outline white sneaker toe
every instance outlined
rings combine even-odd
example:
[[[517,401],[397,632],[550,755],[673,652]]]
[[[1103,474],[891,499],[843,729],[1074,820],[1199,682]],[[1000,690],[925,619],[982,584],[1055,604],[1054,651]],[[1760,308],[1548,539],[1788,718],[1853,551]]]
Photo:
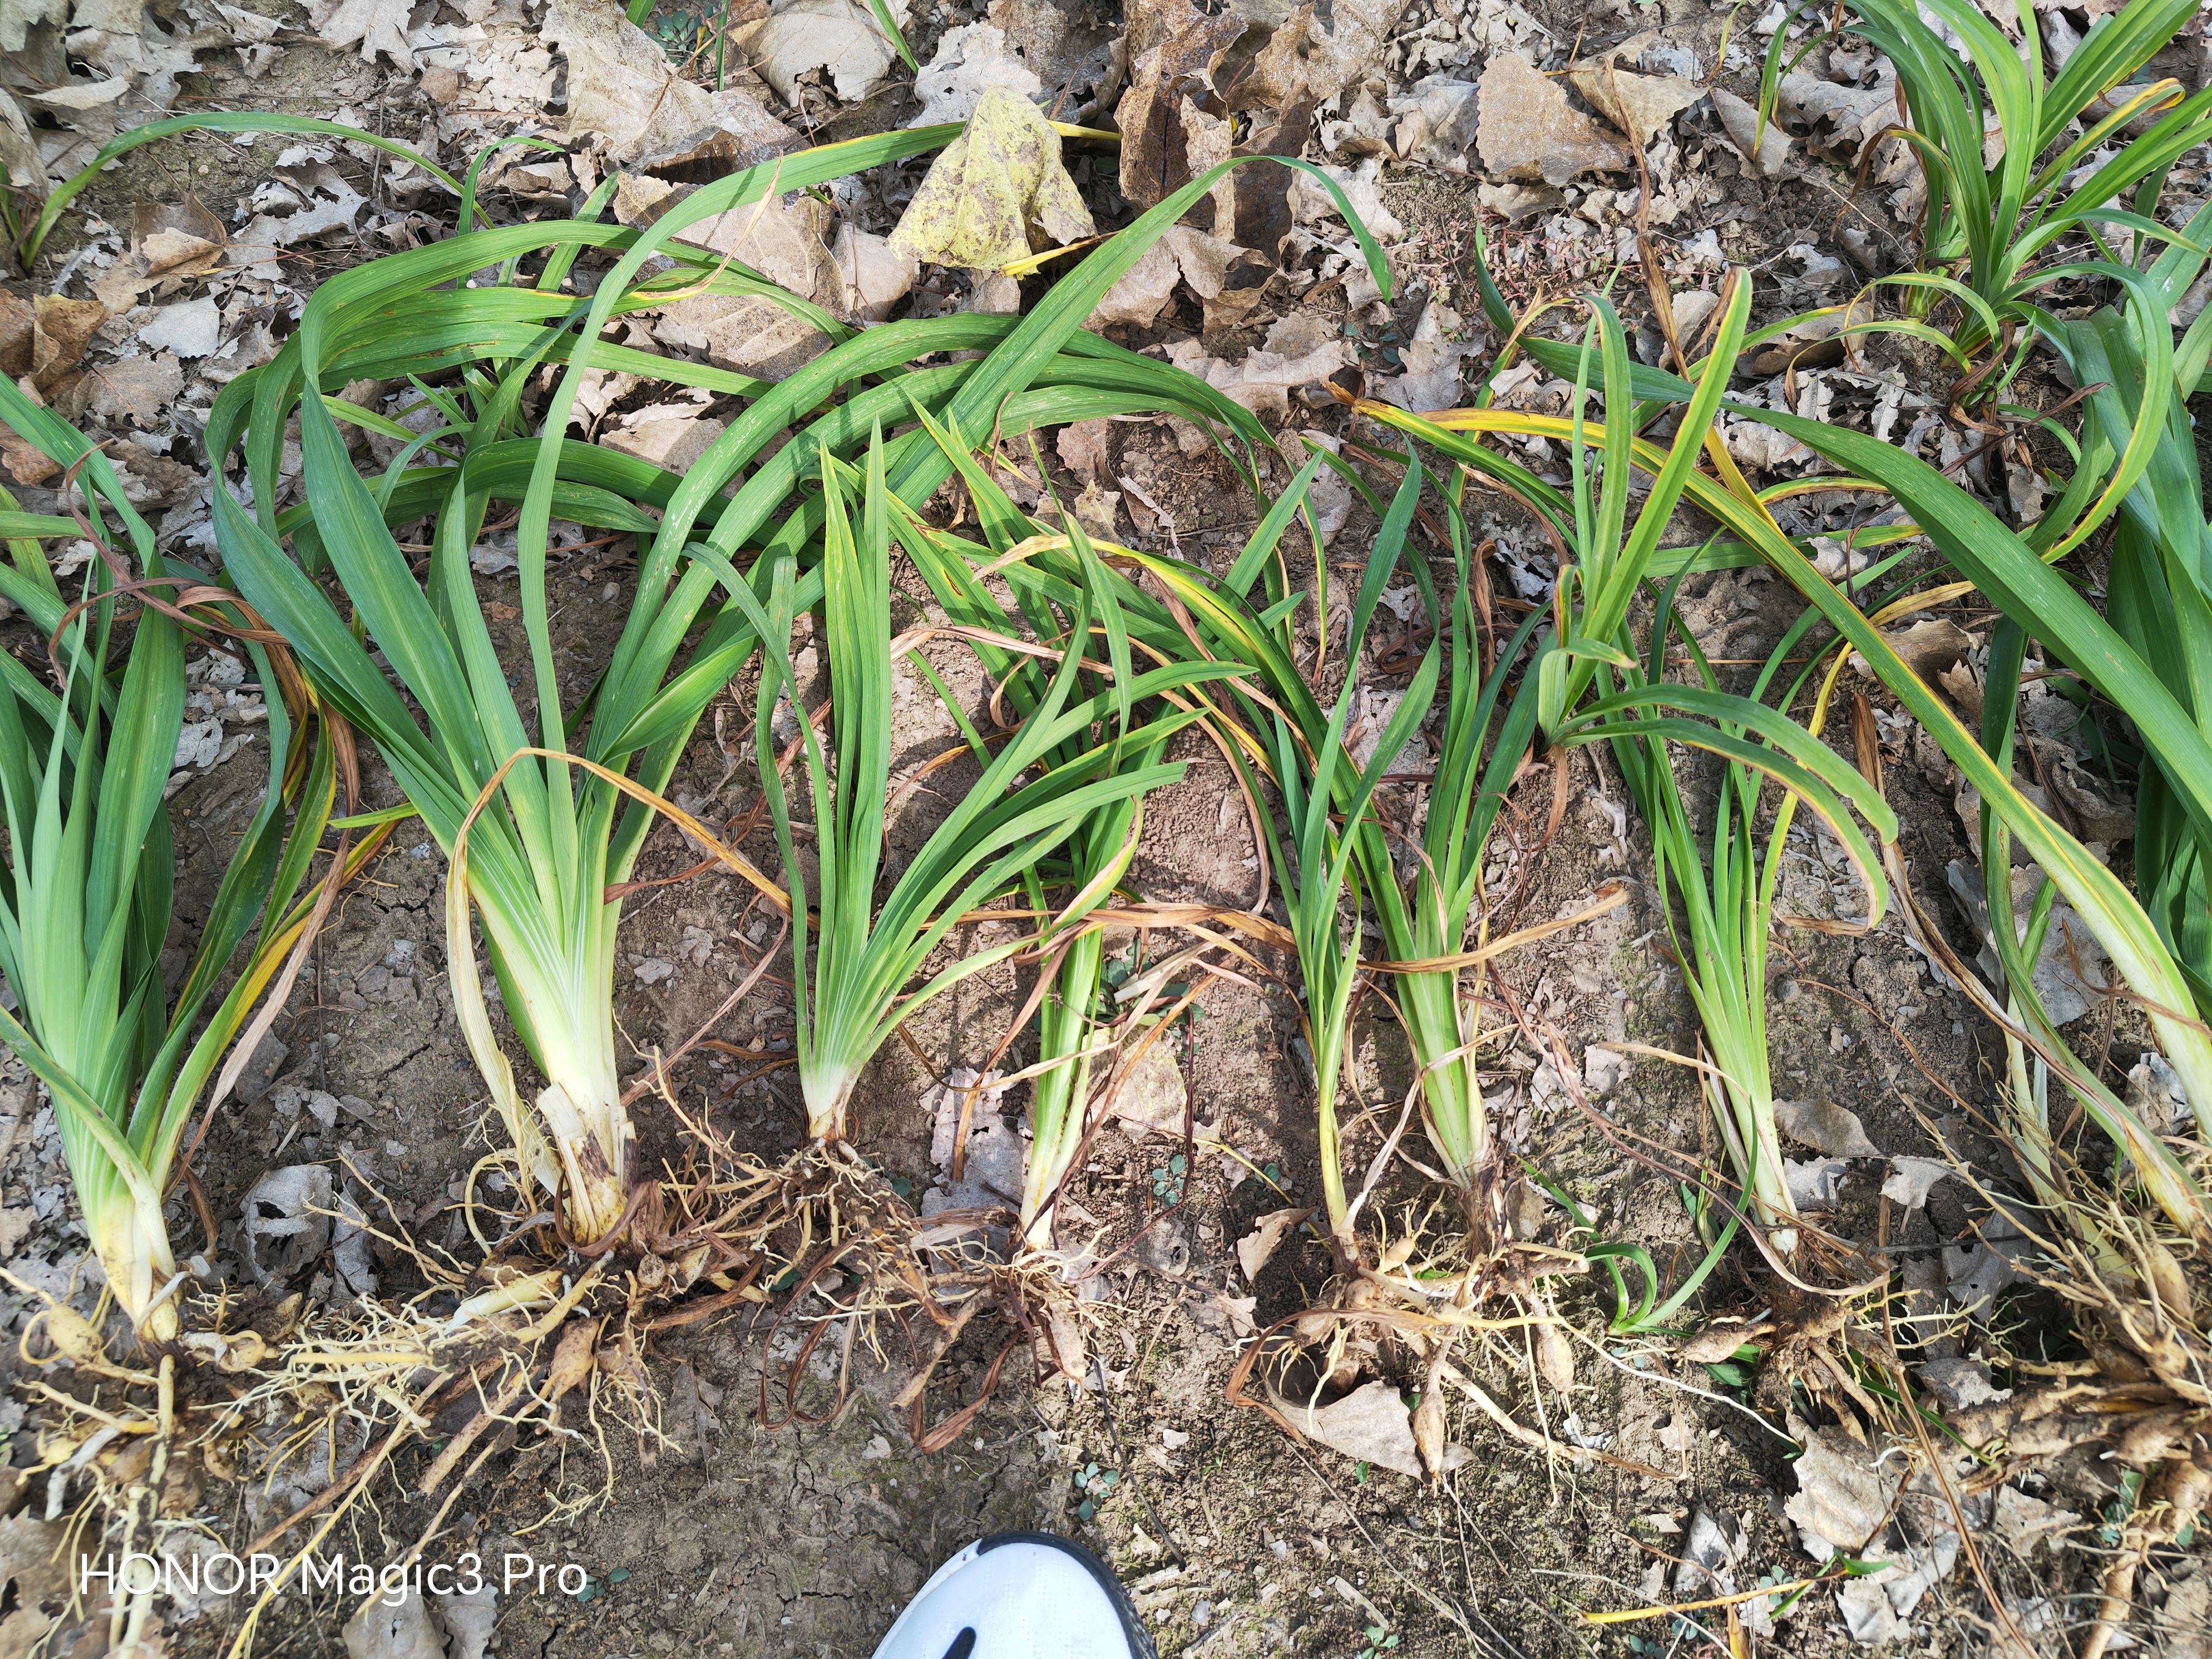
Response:
[[[1011,1533],[984,1539],[960,1552],[932,1576],[876,1650],[875,1659],[1154,1659],[1155,1650],[1120,1584],[1097,1559],[1066,1540],[1042,1533]]]

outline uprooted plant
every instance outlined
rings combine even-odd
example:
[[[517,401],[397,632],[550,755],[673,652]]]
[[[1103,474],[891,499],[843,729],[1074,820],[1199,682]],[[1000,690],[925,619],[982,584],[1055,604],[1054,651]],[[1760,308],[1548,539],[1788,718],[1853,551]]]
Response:
[[[1050,661],[1020,634],[1081,653],[1103,641],[1110,686],[1112,702],[1050,752],[1053,768],[1086,758],[1115,774],[1144,774],[1159,766],[1175,734],[1212,708],[1200,688],[1237,672],[1229,665],[1186,659],[1185,645],[1152,601],[1110,569],[1079,521],[1068,515],[1060,534],[1022,512],[960,436],[922,418],[958,468],[986,541],[980,545],[928,526],[903,507],[895,507],[895,534],[961,639],[969,645],[996,690],[994,699],[1026,721],[1053,693]],[[1097,1112],[1142,1051],[1161,1036],[1158,1023],[1110,1036],[1098,1015],[1104,981],[1103,907],[1110,907],[1133,860],[1144,822],[1141,793],[1110,799],[1079,820],[1065,842],[1065,867],[1033,863],[1018,872],[1030,908],[1046,920],[1032,950],[1040,972],[1024,1015],[1037,1015],[1038,1056],[1030,1067],[1031,1143],[1018,1215],[1026,1243],[1044,1249],[1054,1243],[1058,1192],[1097,1125]],[[1132,729],[1134,688],[1143,683],[1178,713]],[[983,571],[1006,574],[1015,605],[1011,615],[983,578]],[[970,726],[967,742],[980,765],[991,763],[988,742]],[[1060,886],[1071,895],[1056,911],[1047,910],[1048,890]],[[1279,526],[1288,514],[1279,499],[1263,521]],[[918,655],[949,709],[951,692]],[[1134,664],[1141,653],[1154,666],[1140,678]],[[1094,1087],[1095,1066],[1104,1060],[1108,1069]],[[1022,1022],[999,1045],[1003,1053]]]
[[[787,612],[821,603],[822,570],[798,567],[823,536],[825,500],[798,494],[821,453],[856,454],[875,426],[930,405],[968,423],[987,409],[1006,431],[1141,407],[1226,422],[1232,404],[1200,383],[1079,332],[1095,300],[1177,214],[1192,185],[1091,255],[1026,318],[953,317],[897,323],[850,337],[775,386],[599,342],[608,319],[706,289],[779,295],[782,291],[677,240],[685,228],[746,204],[943,143],[954,130],[934,128],[829,146],[748,170],[701,190],[643,232],[596,223],[604,189],[582,219],[466,234],[355,268],[319,289],[279,362],[228,386],[210,422],[210,453],[221,459],[242,440],[255,488],[252,517],[226,487],[216,491],[218,535],[243,590],[295,646],[327,695],[375,739],[410,802],[449,853],[473,810],[467,881],[514,1029],[546,1082],[526,1105],[485,1015],[464,910],[448,908],[455,1001],[527,1182],[558,1195],[570,1235],[593,1243],[617,1227],[629,1200],[628,1141],[610,1005],[617,904],[603,896],[629,876],[682,746],[714,694],[751,655],[771,580],[788,583]],[[617,367],[751,400],[682,478],[564,435],[580,377],[592,366]],[[548,625],[549,532],[554,516],[646,538],[629,613],[611,662],[580,702],[562,682]],[[468,557],[492,500],[514,501],[536,726],[507,680],[469,583]],[[440,397],[445,427],[423,439],[324,393],[365,372],[414,373],[473,358],[487,365],[465,398]],[[408,711],[330,600],[275,539],[289,529],[310,565],[327,557],[368,634],[425,713],[428,731]],[[952,470],[941,451],[918,430],[885,446],[885,486],[909,502],[923,500]],[[284,523],[276,513],[276,445],[295,406],[303,424],[304,483],[315,518]],[[338,418],[404,437],[407,447],[376,487],[361,478],[339,431]],[[525,387],[545,363],[568,359],[537,437],[517,436]],[[574,259],[590,246],[621,253],[589,301],[560,292]],[[448,289],[454,276],[543,256],[534,284]],[[390,526],[434,514],[433,555],[419,580],[394,541]],[[871,380],[924,356],[980,349],[985,356]],[[809,1085],[817,1125],[848,1079]],[[662,253],[689,262],[666,277],[641,274]],[[763,550],[744,575],[731,562],[749,544]],[[679,666],[687,630],[705,628]]]
[[[57,690],[9,656],[0,699],[0,799],[6,811],[8,854],[0,901],[0,966],[20,1007],[0,1014],[0,1034],[53,1098],[86,1226],[118,1304],[143,1337],[164,1342],[179,1330],[173,1298],[180,1284],[162,1212],[192,1112],[262,994],[304,933],[308,908],[293,908],[331,811],[339,767],[352,763],[343,732],[322,719],[270,636],[222,591],[170,575],[110,464],[70,426],[1,385],[0,411],[17,433],[70,470],[83,495],[82,520],[0,514],[16,560],[0,574],[0,588],[47,636]],[[270,769],[261,804],[230,862],[182,983],[170,998],[158,965],[172,918],[176,858],[163,795],[185,710],[186,629],[240,641],[268,700]],[[39,538],[84,536],[99,546],[74,600],[65,595]],[[202,1016],[258,917],[264,924],[254,953],[203,1023]],[[135,620],[119,608],[136,599]]]
[[[316,894],[303,895],[343,775],[351,798],[354,763],[349,733],[319,708],[276,640],[226,591],[168,571],[111,464],[76,430],[8,384],[0,384],[0,415],[20,437],[60,465],[81,503],[69,519],[0,511],[13,562],[0,569],[0,591],[46,637],[52,685],[12,656],[0,657],[0,801],[8,835],[0,872],[0,970],[13,994],[0,1036],[52,1099],[78,1206],[112,1299],[151,1358],[149,1370],[110,1358],[102,1321],[47,1297],[24,1331],[25,1356],[40,1367],[66,1359],[81,1377],[124,1385],[103,1411],[88,1407],[74,1393],[33,1383],[51,1413],[39,1438],[42,1468],[84,1468],[123,1520],[125,1551],[153,1522],[178,1427],[179,1356],[228,1364],[237,1358],[223,1333],[179,1311],[196,1299],[176,1261],[163,1209],[174,1185],[191,1176],[179,1150],[199,1102],[219,1103],[289,988],[339,884],[356,872],[381,836],[351,848],[342,834]],[[229,860],[173,996],[161,963],[173,917],[177,859],[165,799],[186,701],[186,637],[210,636],[244,653],[265,700],[270,756],[265,788]],[[95,548],[73,599],[64,591],[41,541],[83,537]],[[145,1634],[149,1589],[114,1598],[108,1640],[126,1650]],[[259,933],[242,964],[233,963],[258,921]]]
[[[1714,682],[1679,685],[1665,672],[1672,626],[1663,597],[1656,611],[1648,657],[1638,654],[1627,625],[1632,605],[1654,565],[1664,526],[1692,483],[1748,307],[1749,283],[1738,280],[1724,308],[1721,337],[1668,449],[1639,439],[1624,333],[1609,305],[1595,303],[1591,345],[1601,368],[1606,422],[1593,457],[1583,422],[1479,409],[1425,418],[1364,404],[1401,432],[1513,489],[1544,513],[1564,550],[1550,631],[1540,639],[1534,664],[1535,724],[1548,746],[1563,750],[1599,739],[1609,744],[1654,837],[1662,888],[1682,910],[1680,957],[1713,1056],[1711,1087],[1717,1123],[1760,1224],[1787,1227],[1797,1214],[1783,1173],[1764,1036],[1765,944],[1777,861],[1759,872],[1750,853],[1762,778],[1783,786],[1783,833],[1794,802],[1805,801],[1852,856],[1878,916],[1882,884],[1878,860],[1842,808],[1846,800],[1887,840],[1895,830],[1889,811],[1811,734],[1755,697],[1729,695]],[[1728,773],[1709,859],[1688,822],[1669,751],[1680,743],[1719,756]],[[1458,432],[1553,432],[1570,443],[1571,493],[1564,494]],[[1640,466],[1653,483],[1632,529],[1626,525],[1630,472]],[[1585,348],[1577,394],[1587,385],[1591,348]],[[1675,580],[1698,562],[1674,562]]]
[[[319,694],[367,734],[447,856],[447,963],[458,1014],[511,1143],[508,1227],[478,1264],[443,1273],[462,1303],[449,1316],[533,1348],[551,1336],[550,1308],[599,1322],[603,1352],[651,1318],[689,1319],[782,1294],[792,1314],[842,1265],[880,1287],[868,1310],[919,1308],[949,1345],[1011,1273],[923,1241],[910,1211],[848,1146],[850,1097],[870,1054],[929,991],[904,994],[951,929],[1034,859],[1174,772],[1157,761],[1132,766],[1189,714],[1132,720],[1149,698],[1228,672],[1177,660],[1137,675],[1117,648],[1104,669],[1072,645],[1111,617],[1079,599],[1021,649],[1060,663],[978,789],[879,896],[889,715],[887,541],[957,468],[925,420],[1006,435],[1105,415],[1170,412],[1218,430],[1247,459],[1267,441],[1249,413],[1200,381],[1080,331],[1102,293],[1233,163],[1209,173],[1091,252],[1026,315],[916,318],[858,333],[682,235],[726,211],[774,212],[775,194],[942,144],[957,129],[931,128],[803,152],[706,185],[642,231],[599,223],[612,180],[573,219],[465,234],[356,267],[318,289],[283,354],[223,389],[207,432],[219,471],[242,449],[252,505],[221,477],[214,508],[227,571],[292,646]],[[630,1170],[630,1101],[654,1088],[682,1115],[662,1066],[624,1088],[612,1025],[611,985],[623,896],[657,816],[670,817],[791,920],[800,1020],[797,1059],[815,1146],[781,1167],[686,1119],[687,1160],[664,1182]],[[685,744],[715,695],[760,653],[764,721],[791,681],[788,637],[797,615],[820,607],[830,623],[835,763],[807,723],[799,750],[819,835],[818,917],[663,796]],[[776,385],[601,341],[608,320],[704,291],[764,295],[830,335],[830,349]],[[742,400],[723,433],[681,477],[567,434],[582,375],[608,368]],[[635,591],[609,662],[586,683],[569,676],[551,632],[555,521],[639,540]],[[514,507],[526,668],[513,685],[472,582],[471,556],[495,505]],[[544,1082],[527,1099],[492,1024],[477,963],[477,920],[516,1036]],[[413,380],[427,431],[334,396],[358,379]],[[762,738],[763,782],[794,889],[805,888],[774,744]],[[341,422],[399,446],[380,477],[361,474]],[[281,447],[295,416],[301,434],[301,501],[284,506]],[[586,252],[612,261],[587,299],[562,290]],[[578,1265],[613,1263],[581,1305],[572,1300]],[[417,568],[394,532],[422,524],[428,556]],[[1006,787],[1065,750],[1043,780]],[[500,283],[450,286],[490,267]]]

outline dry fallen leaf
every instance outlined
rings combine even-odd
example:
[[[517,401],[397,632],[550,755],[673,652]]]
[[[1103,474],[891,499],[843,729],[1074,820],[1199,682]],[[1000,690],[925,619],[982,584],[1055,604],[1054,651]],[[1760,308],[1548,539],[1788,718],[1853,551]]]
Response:
[[[140,344],[156,349],[173,351],[179,359],[194,359],[212,355],[221,343],[222,319],[217,302],[210,295],[197,300],[183,301],[157,309],[151,319],[139,328]]]
[[[44,294],[27,305],[12,295],[0,295],[0,371],[15,379],[27,375],[40,392],[49,392],[79,362],[94,331],[110,313],[97,301],[77,301]]]
[[[1035,100],[1042,90],[1039,76],[1008,51],[1004,31],[988,22],[977,22],[948,30],[940,40],[936,56],[915,76],[913,93],[920,106],[907,125],[920,126],[967,120],[974,113],[986,89],[1002,85],[1026,100]]]
[[[1680,1598],[1733,1593],[1735,1586],[1734,1568],[1740,1564],[1745,1541],[1739,1526],[1701,1506],[1692,1511],[1674,1581],[1674,1594]]]
[[[918,273],[917,261],[891,247],[888,238],[860,230],[848,223],[839,225],[831,256],[844,289],[842,311],[855,321],[881,321],[886,319],[898,301],[911,291]]]
[[[69,1607],[71,1574],[64,1548],[68,1531],[64,1525],[20,1515],[0,1518],[0,1586],[7,1589],[9,1611],[0,1625],[0,1650],[16,1656],[33,1652]]]
[[[373,63],[380,54],[391,59],[402,71],[411,72],[416,65],[406,35],[411,7],[409,0],[307,0],[308,12],[324,45],[336,51],[358,45],[362,59]]]
[[[1954,1172],[1948,1165],[1935,1160],[1901,1156],[1892,1160],[1892,1171],[1881,1189],[1883,1196],[1910,1209],[1923,1208],[1935,1183]]]
[[[1117,513],[1121,500],[1120,493],[1103,489],[1095,482],[1086,483],[1069,507],[1069,510],[1094,539],[1110,542],[1119,538]]]
[[[1239,1240],[1237,1248],[1237,1260],[1248,1283],[1254,1282],[1291,1231],[1314,1213],[1310,1207],[1280,1210],[1259,1218],[1252,1231]]]
[[[2055,1548],[2066,1530],[2081,1522],[2083,1516],[2027,1495],[2010,1485],[1998,1488],[1990,1526],[1999,1539],[2024,1559],[2039,1545]]]
[[[1456,311],[1431,297],[1401,353],[1402,374],[1379,385],[1376,396],[1409,411],[1434,411],[1460,405],[1463,362],[1483,349],[1480,339],[1467,337],[1463,320]]]
[[[1948,618],[1924,619],[1907,628],[1884,630],[1884,638],[1917,677],[1925,681],[1940,680],[1958,665],[1978,644],[1972,636]],[[1851,666],[1863,675],[1869,672],[1863,657],[1854,653]]]
[[[1705,89],[1692,78],[1678,75],[1646,75],[1626,69],[1656,37],[1648,31],[1571,67],[1568,77],[1576,92],[1640,146],[1649,145],[1655,135],[1675,116],[1705,96]]]
[[[2033,973],[2033,985],[2053,1024],[2063,1027],[2081,1018],[2103,1000],[2113,982],[2111,960],[2075,910],[2060,900],[2050,906],[2048,929]],[[1955,901],[1985,941],[1991,936],[1982,871],[1954,859],[1947,866],[1947,879]],[[2039,867],[2033,865],[2014,868],[2011,884],[2015,926],[2026,923],[2045,879]],[[1986,965],[1994,966],[1994,947],[1984,945]],[[2032,799],[2041,805],[2040,792],[2030,786]]]
[[[1445,76],[1431,76],[1390,99],[1389,109],[1399,118],[1392,143],[1401,159],[1444,171],[1464,174],[1474,146],[1479,120],[1479,88],[1476,83]]]
[[[445,1659],[446,1645],[443,1633],[420,1592],[404,1591],[396,1605],[384,1596],[371,1597],[349,1618],[343,1630],[347,1659]]]
[[[158,204],[142,199],[134,205],[130,250],[100,277],[93,292],[111,312],[119,314],[131,309],[142,292],[159,285],[179,286],[183,279],[210,274],[222,265],[228,238],[223,222],[196,198],[189,196],[177,203]]]
[[[445,1650],[446,1659],[483,1659],[497,1622],[495,1588],[488,1581],[474,1591],[433,1596],[433,1606],[450,1639]]]
[[[2070,750],[2058,750],[2057,745],[2039,745],[2051,791],[2073,816],[2075,830],[2083,841],[2109,844],[2134,838],[2136,817],[2132,801],[2114,796],[2110,786]]]
[[[878,24],[868,0],[784,0],[765,19],[735,33],[734,41],[786,103],[797,106],[797,78],[816,69],[828,70],[839,100],[849,101],[863,98],[890,70],[896,53]],[[893,20],[904,28],[908,21],[907,0],[891,0]]]
[[[276,165],[262,176],[251,198],[255,216],[231,239],[226,252],[230,262],[258,280],[275,282],[284,278],[286,264],[278,251],[332,230],[352,230],[367,199],[325,155],[304,146],[281,154]]]
[[[315,1265],[331,1238],[333,1188],[331,1170],[323,1165],[302,1164],[270,1170],[253,1183],[242,1202],[245,1266],[255,1283],[265,1286],[283,1283]]]
[[[1302,310],[1285,318],[1272,328],[1262,345],[1247,353],[1242,362],[1232,364],[1207,354],[1198,339],[1172,343],[1168,348],[1169,361],[1201,378],[1273,425],[1287,418],[1289,393],[1296,388],[1327,380],[1354,359],[1351,349],[1322,318]]]
[[[1045,1381],[1064,1381],[1081,1386],[1089,1369],[1088,1351],[1081,1327],[1059,1300],[1048,1298],[1042,1305],[1042,1314],[1033,1345],[1038,1377]]]
[[[671,307],[655,332],[664,343],[684,349],[703,349],[714,366],[772,381],[783,379],[828,349],[833,342],[811,322],[767,295],[708,295],[694,298]]]
[[[1408,0],[1334,0],[1324,25],[1315,4],[1303,4],[1279,26],[1255,66],[1263,99],[1271,103],[1285,103],[1301,89],[1318,103],[1331,100],[1374,71],[1388,36],[1407,9]]]
[[[842,300],[842,276],[826,241],[833,216],[826,204],[811,196],[800,194],[789,200],[769,198],[741,205],[686,228],[680,240],[733,259],[799,296],[828,305]],[[643,189],[631,200],[634,208],[643,202],[647,193]]]
[[[1476,147],[1486,170],[1513,180],[1542,180],[1557,187],[1589,170],[1623,171],[1634,167],[1634,159],[1625,146],[1590,118],[1571,109],[1565,92],[1515,52],[1495,54],[1480,79],[1480,118]]]
[[[1849,1167],[1844,1159],[1822,1158],[1805,1160],[1784,1159],[1784,1181],[1794,1206],[1803,1212],[1825,1212],[1836,1207]]]
[[[1417,1479],[1424,1474],[1408,1411],[1394,1385],[1378,1380],[1368,1383],[1332,1404],[1316,1410],[1301,1402],[1279,1401],[1278,1406],[1298,1431],[1347,1456]],[[1447,1447],[1444,1460],[1449,1468],[1467,1458],[1464,1447]]]
[[[1685,1363],[1695,1364],[1712,1364],[1729,1358],[1741,1347],[1771,1328],[1768,1326],[1723,1322],[1711,1326],[1684,1344],[1679,1353]]]
[[[1166,1042],[1155,1042],[1119,1082],[1109,1105],[1112,1118],[1127,1133],[1139,1139],[1149,1133],[1178,1140],[1183,1136],[1188,1121],[1188,1092],[1180,1067]]]
[[[12,431],[3,423],[0,423],[0,470],[4,470],[10,483],[27,488],[40,484],[61,473],[60,465]]]
[[[1556,1395],[1565,1397],[1572,1390],[1576,1372],[1571,1341],[1564,1330],[1556,1323],[1545,1323],[1536,1328],[1534,1342],[1536,1367],[1546,1385]]]
[[[727,256],[800,297],[823,306],[834,313],[850,313],[854,296],[824,238],[831,212],[822,202],[803,195],[788,203],[771,198],[736,208],[686,229],[683,240]],[[703,350],[716,366],[773,380],[783,378],[829,348],[831,340],[810,321],[771,297],[757,295],[702,294],[680,300],[663,309],[653,327],[660,343],[686,350]],[[641,216],[651,211],[650,191],[641,189],[624,210]]]
[[[1808,148],[1855,166],[1866,143],[1899,120],[1897,71],[1886,58],[1875,58],[1874,85],[1863,88],[1843,86],[1820,76],[1797,71],[1781,76],[1777,109],[1782,118],[1811,129],[1807,137]]]
[[[142,353],[88,371],[56,398],[56,410],[72,420],[87,412],[105,420],[125,419],[144,429],[157,426],[182,389],[185,371],[174,354]]]
[[[1119,167],[1121,191],[1133,207],[1150,207],[1188,181],[1191,173],[1184,155],[1183,84],[1190,76],[1208,76],[1243,32],[1243,21],[1233,10],[1209,17],[1186,0],[1153,0],[1152,3],[1130,5],[1127,49],[1131,64],[1129,84],[1115,108],[1115,121],[1123,137]]]
[[[995,270],[1029,253],[1034,237],[1062,245],[1091,235],[1096,230],[1088,209],[1060,161],[1061,137],[1033,105],[1002,86],[986,90],[965,132],[939,155],[890,239],[892,248],[923,262],[965,269]]]
[[[1109,462],[1107,449],[1111,422],[1104,416],[1071,424],[1060,429],[1054,442],[1060,461],[1080,477],[1095,481],[1105,476]]]
[[[568,135],[572,138],[597,137],[611,159],[625,162],[657,159],[693,149],[714,134],[733,140],[723,159],[737,168],[766,160],[798,143],[795,135],[743,91],[733,88],[716,94],[675,73],[661,45],[605,0],[556,0],[547,15],[544,37],[563,50],[568,64]]]
[[[1817,1561],[1825,1562],[1839,1552],[1848,1556],[1881,1555],[1878,1535],[1892,1511],[1892,1501],[1901,1477],[1900,1461],[1893,1456],[1877,1466],[1873,1453],[1836,1427],[1814,1429],[1793,1419],[1789,1430],[1804,1449],[1790,1467],[1798,1491],[1784,1502],[1784,1512],[1799,1528],[1802,1548]]]
[[[0,288],[0,370],[15,378],[30,371],[38,317],[33,302],[9,289]]]
[[[1872,1158],[1882,1156],[1868,1138],[1858,1115],[1824,1097],[1811,1101],[1783,1100],[1775,1103],[1776,1119],[1783,1132],[1798,1143],[1833,1158]]]
[[[988,21],[1003,31],[1010,51],[1038,76],[1043,90],[1056,94],[1065,93],[1068,100],[1060,106],[1067,119],[1081,122],[1088,118],[1083,98],[1106,79],[1114,54],[1121,46],[1120,19],[1111,9],[1069,8],[1053,0],[989,0]]]
[[[1405,224],[1384,205],[1382,195],[1382,161],[1378,158],[1364,161],[1356,167],[1327,167],[1322,168],[1337,185],[1371,237],[1386,244],[1406,234]],[[1297,222],[1302,223],[1325,219],[1341,220],[1341,214],[1334,196],[1302,173],[1296,176],[1291,200]],[[1347,274],[1347,283],[1372,282],[1371,276],[1360,267]]]
[[[649,462],[671,471],[681,473],[688,470],[726,428],[722,421],[695,412],[641,420],[602,438],[604,446]]]
[[[1762,130],[1754,105],[1717,85],[1708,90],[1724,131],[1741,155],[1755,164],[1762,177],[1778,178],[1786,171],[1790,158],[1790,139],[1788,134],[1770,120]]]
[[[2000,1212],[1992,1214],[1980,1223],[1979,1236],[1963,1246],[1946,1247],[1942,1253],[1951,1301],[1978,1321],[1986,1322],[1993,1314],[1997,1293],[2024,1278],[2015,1263],[2027,1255],[2030,1248],[2016,1226]]]
[[[43,188],[46,173],[29,123],[10,92],[0,88],[0,168],[11,189],[36,191]]]
[[[1990,1367],[1983,1362],[1960,1357],[1927,1358],[1917,1367],[1921,1381],[1927,1385],[1947,1411],[1958,1412],[1992,1403],[2001,1403],[2011,1398],[2013,1390],[1996,1389]]]
[[[1224,1292],[1218,1298],[1218,1305],[1225,1317],[1232,1336],[1240,1340],[1255,1335],[1257,1329],[1255,1316],[1257,1299],[1255,1296],[1235,1297]]]

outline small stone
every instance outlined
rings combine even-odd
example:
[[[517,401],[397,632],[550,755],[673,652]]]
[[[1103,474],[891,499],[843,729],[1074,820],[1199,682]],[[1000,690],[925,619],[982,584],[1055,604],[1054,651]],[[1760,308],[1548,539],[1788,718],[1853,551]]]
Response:
[[[1693,81],[1703,79],[1703,69],[1697,52],[1687,47],[1661,42],[1645,47],[1638,58],[1638,66],[1647,74],[1678,76]]]
[[[287,1047],[271,1033],[264,1036],[237,1079],[234,1089],[240,1101],[248,1105],[257,1104],[270,1090],[275,1076],[289,1053]],[[292,1109],[296,1112],[296,1099]]]
[[[1617,1090],[1627,1070],[1627,1057],[1614,1050],[1592,1047],[1585,1050],[1583,1060],[1584,1082],[1588,1091],[1597,1098],[1607,1098]]]

